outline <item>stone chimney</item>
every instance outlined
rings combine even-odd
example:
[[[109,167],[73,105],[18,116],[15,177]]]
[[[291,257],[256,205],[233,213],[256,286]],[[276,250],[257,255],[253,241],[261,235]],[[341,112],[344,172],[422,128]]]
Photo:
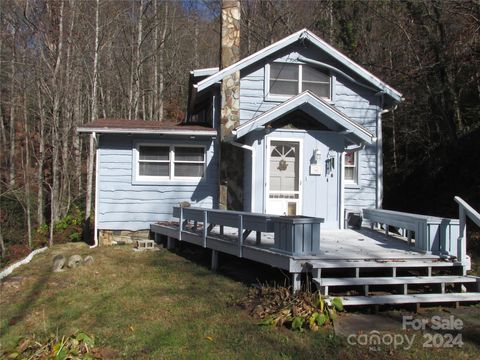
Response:
[[[243,151],[229,142],[232,140],[232,130],[239,124],[240,118],[240,72],[238,71],[222,79],[220,90],[221,101],[220,122],[221,120],[220,134],[220,144],[219,161],[220,165],[219,182],[219,207],[222,209],[243,210]],[[222,0],[220,67],[222,69],[234,64],[240,60],[240,0]]]
[[[221,70],[239,61],[240,59],[240,2],[237,0],[222,0],[221,27],[221,42],[220,65]],[[231,136],[232,130],[239,122],[239,112],[240,102],[239,98],[240,92],[240,75],[238,71],[222,79],[221,90],[221,97],[222,101],[221,108],[221,137],[222,141],[228,141]]]

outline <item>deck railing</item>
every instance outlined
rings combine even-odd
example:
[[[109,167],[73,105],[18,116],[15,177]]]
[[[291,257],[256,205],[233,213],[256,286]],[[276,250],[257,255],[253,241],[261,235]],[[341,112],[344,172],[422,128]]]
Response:
[[[247,212],[218,210],[214,209],[193,208],[173,207],[173,216],[179,218],[179,230],[178,239],[182,241],[182,232],[187,230],[186,226],[189,221],[194,221],[193,230],[196,231],[198,223],[203,224],[203,246],[206,247],[207,237],[216,225],[220,225],[220,234],[223,235],[224,227],[238,228],[237,236],[238,256],[242,258],[244,241],[253,230],[257,232],[256,240],[259,245],[262,232],[273,232],[274,230],[270,215],[249,213]]]
[[[459,221],[455,219],[450,219],[395,211],[380,209],[364,209],[363,214],[364,218],[369,220],[373,229],[375,224],[383,224],[385,227],[385,234],[389,235],[389,225],[399,229],[403,229],[402,233],[407,239],[408,243],[418,250],[426,253],[450,255],[458,257],[457,240],[459,236]],[[414,234],[415,240],[413,245],[413,236]]]
[[[465,263],[467,259],[466,250],[466,220],[467,216],[478,226],[480,227],[480,215],[477,211],[461,198],[456,195],[454,199],[459,206],[459,212],[460,230],[458,239],[457,243],[458,253],[458,259],[463,263]]]
[[[198,233],[199,224],[203,225],[202,238],[202,245],[206,248],[207,240],[215,226],[220,226],[219,235],[224,235],[224,227],[237,229],[236,242],[238,249],[236,253],[239,257],[243,257],[243,249],[245,241],[252,231],[256,231],[256,245],[261,245],[261,233],[274,233],[274,243],[270,250],[293,255],[313,255],[320,252],[320,225],[325,219],[305,216],[279,216],[247,212],[212,209],[173,207],[173,216],[179,219],[178,239],[183,241],[184,232],[192,231]],[[186,226],[193,221],[193,226]]]

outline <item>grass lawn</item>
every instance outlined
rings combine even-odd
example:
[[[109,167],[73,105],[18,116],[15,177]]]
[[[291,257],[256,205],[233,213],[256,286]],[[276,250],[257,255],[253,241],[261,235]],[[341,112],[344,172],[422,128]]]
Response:
[[[418,344],[410,351],[388,349],[372,352],[365,347],[348,345],[345,338],[335,336],[331,330],[316,332],[300,332],[259,326],[243,309],[231,304],[246,295],[248,288],[244,283],[222,273],[213,273],[201,262],[189,261],[187,252],[173,253],[165,250],[148,253],[134,253],[129,246],[92,249],[83,244],[69,244],[54,247],[35,257],[31,263],[18,269],[0,286],[0,349],[12,349],[21,337],[35,335],[39,340],[47,338],[50,334],[69,335],[79,330],[94,336],[96,343],[106,358],[147,359],[179,358],[204,359],[361,359],[366,358],[413,359],[476,358],[480,349],[472,342],[466,341],[462,349],[437,349],[426,351]],[[50,272],[51,260],[58,253],[66,254],[94,255],[95,262],[91,265],[58,273]],[[248,267],[247,263],[239,262],[240,266]]]

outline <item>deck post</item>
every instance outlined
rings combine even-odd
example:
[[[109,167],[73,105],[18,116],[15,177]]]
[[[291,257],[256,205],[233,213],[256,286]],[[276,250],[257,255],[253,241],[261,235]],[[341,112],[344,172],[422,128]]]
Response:
[[[175,239],[171,237],[167,237],[167,249],[172,250],[175,248]]]
[[[239,246],[238,253],[240,255],[238,255],[241,259],[243,256],[243,215],[240,214],[239,216],[238,235],[238,248]]]
[[[292,273],[292,289],[294,293],[295,293],[301,290],[301,273]]]
[[[457,257],[458,261],[462,263],[464,265],[466,257],[466,217],[465,210],[460,204],[459,207],[459,236],[457,246]]]
[[[208,225],[208,214],[206,210],[204,210],[203,215],[203,247],[206,248],[207,244]]]
[[[183,207],[180,207],[179,227],[179,236],[178,238],[181,242],[182,238],[182,234],[184,223],[183,225],[184,220],[183,213]]]
[[[161,235],[155,232],[154,233],[154,240],[156,244],[160,245],[162,242]]]
[[[212,249],[211,256],[211,270],[213,271],[217,271],[218,267],[218,251]]]

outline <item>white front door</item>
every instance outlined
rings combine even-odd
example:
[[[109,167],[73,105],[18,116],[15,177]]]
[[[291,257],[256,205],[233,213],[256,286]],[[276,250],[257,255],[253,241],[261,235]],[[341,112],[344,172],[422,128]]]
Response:
[[[301,150],[301,142],[298,140],[281,140],[269,139],[267,145],[267,168],[268,170],[266,198],[266,213],[272,214],[293,216],[301,214]]]

